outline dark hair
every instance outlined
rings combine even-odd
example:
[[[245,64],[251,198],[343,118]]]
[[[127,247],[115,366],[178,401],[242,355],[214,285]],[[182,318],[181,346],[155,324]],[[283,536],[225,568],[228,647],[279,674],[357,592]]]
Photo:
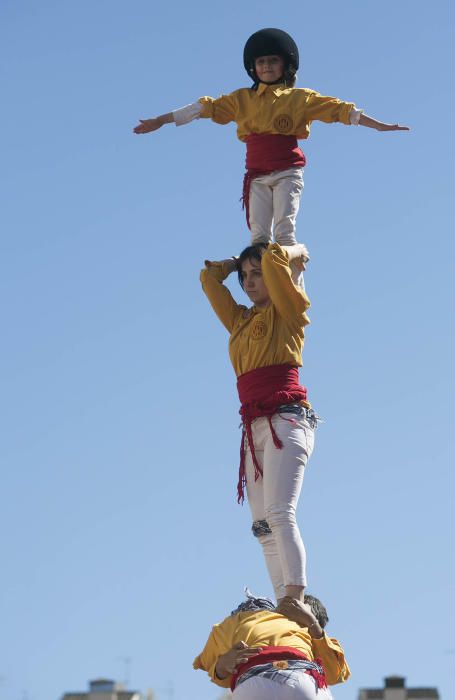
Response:
[[[263,255],[268,246],[267,244],[263,243],[259,243],[247,247],[242,251],[237,259],[237,270],[239,283],[242,289],[244,289],[244,286],[242,274],[242,264],[247,260],[251,261],[254,260],[260,263]]]
[[[250,592],[248,588],[245,588],[245,592],[247,600],[239,604],[237,608],[231,611],[231,616],[241,612],[246,612],[262,610],[266,610],[275,611],[276,607],[274,603],[269,598],[261,597],[257,597]]]
[[[305,593],[304,598],[304,602],[309,605],[320,626],[324,629],[327,624],[329,620],[325,606],[321,602],[320,600],[313,596]]]
[[[268,610],[272,611],[276,610],[275,604],[268,598],[253,596],[246,586],[245,591],[247,600],[242,602],[236,609],[231,612],[231,616],[241,612],[261,610]],[[304,594],[304,603],[310,606],[312,612],[316,619],[323,630],[329,621],[326,608],[319,599],[309,594]]]

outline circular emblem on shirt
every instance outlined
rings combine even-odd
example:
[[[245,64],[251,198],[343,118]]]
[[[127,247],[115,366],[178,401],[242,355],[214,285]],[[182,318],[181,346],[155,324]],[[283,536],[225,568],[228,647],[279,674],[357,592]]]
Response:
[[[257,340],[261,339],[265,337],[267,333],[267,326],[263,320],[258,320],[253,324],[251,332],[251,336],[253,340]]]
[[[284,114],[279,114],[274,120],[273,125],[276,131],[280,133],[292,133],[293,128],[294,124],[293,120],[290,115]]]

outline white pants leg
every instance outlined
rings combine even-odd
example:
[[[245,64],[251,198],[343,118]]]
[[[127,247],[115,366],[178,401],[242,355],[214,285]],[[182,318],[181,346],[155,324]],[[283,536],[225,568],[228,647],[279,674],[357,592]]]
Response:
[[[283,171],[279,171],[253,179],[250,184],[249,203],[249,217],[252,240],[252,244],[261,243],[270,243],[272,239],[272,222],[275,241],[282,245],[292,245],[296,243],[295,229],[296,225],[296,218],[299,208],[301,195],[303,188],[303,173],[302,168],[293,168]]]
[[[269,678],[262,678],[260,675],[249,678],[242,683],[233,691],[233,700],[334,700],[329,689],[318,689],[314,680],[310,675],[302,672],[288,683],[281,683]]]
[[[273,205],[273,190],[270,181],[270,175],[255,178],[250,182],[249,203],[249,221],[251,233],[251,241],[252,245],[260,243],[270,243],[272,239]]]
[[[273,192],[274,236],[275,241],[281,245],[289,246],[297,243],[295,231],[296,231],[296,219],[300,204],[300,200],[304,185],[303,180],[303,172],[301,168],[296,168],[279,172],[274,175]]]
[[[255,481],[253,464],[250,449],[247,445],[245,460],[248,499],[254,521],[266,520],[272,532],[268,534],[260,534],[258,538],[262,546],[268,570],[277,600],[285,595],[285,586],[290,585],[306,586],[306,557],[305,550],[296,519],[296,509],[303,481],[304,469],[313,449],[314,441],[314,430],[305,416],[295,416],[291,414],[275,414],[272,419],[273,426],[284,447],[280,449],[275,447],[267,418],[259,418],[253,421],[252,428],[256,457],[263,470],[263,477]]]

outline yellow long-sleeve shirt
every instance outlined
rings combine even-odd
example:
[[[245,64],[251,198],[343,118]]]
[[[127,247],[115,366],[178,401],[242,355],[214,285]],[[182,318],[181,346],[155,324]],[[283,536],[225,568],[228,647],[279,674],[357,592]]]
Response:
[[[262,256],[262,275],[272,303],[266,308],[247,307],[236,303],[228,289],[222,284],[227,275],[225,267],[222,263],[212,263],[201,271],[200,277],[203,289],[217,315],[230,334],[229,351],[231,361],[237,376],[256,368],[278,364],[290,364],[294,366],[301,366],[304,341],[304,328],[309,322],[306,312],[311,304],[304,290],[292,282],[287,252],[278,244],[271,244]]]
[[[287,87],[283,84],[268,85],[261,83],[256,91],[250,88],[242,88],[227,95],[222,95],[216,99],[206,96],[199,99],[202,106],[201,118],[209,118],[219,124],[226,124],[232,121],[237,122],[237,136],[243,142],[250,133],[260,133],[293,135],[300,139],[308,138],[312,121],[317,120],[328,123],[339,122],[349,125],[351,109],[355,108],[354,103],[344,102],[337,98],[324,96],[310,89]]]
[[[326,673],[327,684],[331,685],[345,681],[350,677],[350,671],[344,657],[344,652],[338,641],[325,635],[320,639],[312,639],[305,628],[301,628],[298,624],[275,612],[266,610],[251,612],[242,612],[229,616],[221,623],[214,625],[204,648],[194,661],[193,667],[207,672],[213,682],[222,687],[229,687],[231,680],[230,676],[225,679],[218,679],[215,672],[215,668],[218,658],[227,652],[238,642],[243,641],[249,646],[285,646],[294,648],[302,652],[311,660],[321,657]]]

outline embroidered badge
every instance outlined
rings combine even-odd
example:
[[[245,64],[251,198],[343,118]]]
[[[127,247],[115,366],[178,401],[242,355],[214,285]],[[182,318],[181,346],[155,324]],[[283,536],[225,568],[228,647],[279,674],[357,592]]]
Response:
[[[287,670],[289,666],[288,661],[284,660],[276,660],[278,661],[273,661],[272,664],[275,669],[282,670]]]
[[[251,336],[253,340],[257,340],[261,339],[265,337],[267,333],[267,327],[263,320],[257,320],[252,327]]]
[[[273,123],[274,128],[280,133],[291,133],[294,125],[293,119],[289,115],[285,114],[278,114]]]

